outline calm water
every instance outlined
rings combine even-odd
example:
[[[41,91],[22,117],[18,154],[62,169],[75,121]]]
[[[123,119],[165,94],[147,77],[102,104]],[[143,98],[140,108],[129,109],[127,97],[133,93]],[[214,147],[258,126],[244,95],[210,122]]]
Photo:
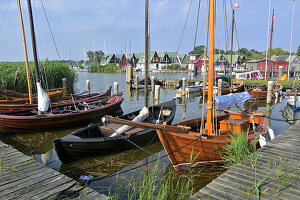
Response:
[[[119,170],[118,179],[115,175],[92,183],[91,187],[103,193],[108,194],[109,190],[113,191],[115,187],[126,187],[128,180],[142,177],[145,171],[149,170],[158,157],[166,154],[162,146],[158,140],[144,147],[148,151],[152,153],[151,155],[139,149],[132,149],[117,154],[97,156],[76,161],[66,164],[60,162],[53,147],[52,139],[64,136],[86,125],[82,125],[73,129],[35,134],[27,134],[8,136],[0,136],[1,140],[12,145],[19,150],[27,155],[31,155],[38,161],[48,166],[76,179],[81,175],[91,174],[97,177],[108,175]],[[125,74],[114,74],[86,73],[82,72],[78,74],[78,80],[75,87],[76,94],[85,91],[85,84],[86,80],[90,80],[91,92],[98,92],[107,90],[115,82],[119,82],[119,91],[123,92],[124,101],[121,106],[124,113],[127,113],[142,108],[144,103],[144,93],[142,90],[138,91],[134,90],[130,91],[125,82]],[[270,117],[270,124],[276,136],[285,130],[295,123],[294,118],[299,119],[299,113],[293,114],[288,106],[287,108],[285,98],[267,107],[265,102],[259,102],[259,110],[265,111]],[[201,116],[202,98],[196,95],[192,95],[187,99],[178,99],[176,115],[173,122],[174,123]],[[225,171],[219,167],[210,167],[202,169],[197,175],[195,183],[200,188],[204,186],[217,176]],[[165,157],[159,160],[159,168],[158,175],[162,176],[173,169],[167,157]],[[187,79],[194,78],[191,74],[179,74],[150,74],[160,79],[180,79],[185,76]],[[160,94],[160,102],[167,101],[175,97],[177,90],[169,89],[161,89]],[[129,170],[141,165],[145,165],[132,170]],[[139,77],[143,77],[143,74],[138,73]],[[177,176],[183,175],[181,171]]]

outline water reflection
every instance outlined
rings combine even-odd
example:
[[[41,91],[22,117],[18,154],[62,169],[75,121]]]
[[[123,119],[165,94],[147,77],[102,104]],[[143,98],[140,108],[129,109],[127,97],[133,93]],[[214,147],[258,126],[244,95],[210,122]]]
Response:
[[[123,184],[126,185],[131,178],[142,176],[145,171],[148,172],[151,167],[158,157],[166,154],[162,146],[158,140],[145,148],[153,154],[150,155],[139,149],[132,149],[116,154],[97,156],[76,161],[66,164],[62,164],[59,160],[53,147],[52,139],[62,137],[84,126],[73,128],[73,129],[50,132],[26,134],[22,135],[0,136],[0,139],[4,142],[12,145],[19,150],[29,155],[33,155],[35,159],[44,164],[76,179],[81,175],[91,174],[98,177],[107,175],[121,169],[118,181],[115,176],[106,178],[93,183],[92,186],[101,192],[108,194],[108,188],[119,187]],[[116,81],[119,81],[119,92],[123,91],[124,101],[121,106],[125,114],[132,111],[140,109],[144,106],[144,90],[130,90],[125,81],[125,74],[111,74],[89,73],[78,73],[78,81],[74,89],[78,93],[85,91],[85,81],[90,79],[91,87],[91,92],[97,92],[104,91]],[[281,103],[266,105],[265,101],[259,101],[257,107],[258,111],[263,111],[270,116],[270,124],[276,135],[280,134],[284,130],[285,130],[296,122],[287,122],[286,119],[298,119],[299,112],[292,115],[285,106],[287,100],[283,99]],[[196,93],[192,93],[187,97],[182,97],[177,100],[177,108],[175,117],[172,123],[175,123],[201,116],[202,110],[202,98]],[[201,187],[207,184],[214,178],[224,171],[224,168],[214,167],[201,169],[199,174],[195,180],[195,185]],[[162,176],[169,171],[173,169],[166,155],[159,163],[159,169],[158,176]],[[161,89],[160,102],[168,101],[176,96],[176,89]],[[183,77],[189,78],[189,74],[181,74],[176,73],[172,74],[151,74],[160,79],[180,79]],[[154,104],[154,95],[151,91],[149,97],[151,103]],[[123,173],[124,171],[129,170],[140,165],[145,166]],[[242,107],[248,108],[252,103],[245,103]],[[178,178],[184,171],[177,174]],[[138,74],[141,79],[143,74]]]

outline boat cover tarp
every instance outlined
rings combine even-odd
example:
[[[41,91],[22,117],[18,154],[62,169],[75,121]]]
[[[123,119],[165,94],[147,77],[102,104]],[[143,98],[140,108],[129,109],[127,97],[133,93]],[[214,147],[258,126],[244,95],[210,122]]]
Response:
[[[217,96],[215,98],[217,110],[222,110],[224,109],[232,106],[239,103],[242,103],[252,98],[252,96],[247,92],[244,92],[240,93],[232,93],[227,95]]]

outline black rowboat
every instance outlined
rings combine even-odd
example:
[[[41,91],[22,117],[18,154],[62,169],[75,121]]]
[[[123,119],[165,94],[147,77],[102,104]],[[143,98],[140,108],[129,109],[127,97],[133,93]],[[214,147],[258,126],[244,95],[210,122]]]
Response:
[[[148,143],[156,136],[155,130],[143,128],[133,127],[122,135],[115,137],[108,137],[112,134],[119,128],[124,125],[116,124],[105,124],[101,123],[99,124],[91,124],[87,127],[78,130],[62,138],[54,140],[54,146],[58,156],[62,162],[66,162],[83,157],[86,157],[91,155],[116,152],[136,146],[134,144],[140,145]],[[159,124],[166,122],[167,124],[171,124],[174,118],[176,110],[176,105],[175,100],[171,100],[160,104],[149,107],[149,117],[143,121],[156,124],[158,118],[160,117]],[[118,117],[124,119],[131,120],[139,114],[140,110]]]

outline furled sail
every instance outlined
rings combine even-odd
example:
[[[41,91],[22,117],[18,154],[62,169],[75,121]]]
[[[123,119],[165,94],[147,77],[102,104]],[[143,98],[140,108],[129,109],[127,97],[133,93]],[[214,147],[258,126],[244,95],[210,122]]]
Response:
[[[48,111],[50,99],[49,99],[48,95],[43,89],[40,82],[37,82],[37,86],[38,100],[38,111],[43,112],[44,112]]]
[[[226,95],[219,96],[215,97],[216,105],[217,110],[222,110],[224,109],[232,106],[239,103],[242,103],[252,98],[252,96],[247,92],[243,92],[241,93],[233,93]]]

